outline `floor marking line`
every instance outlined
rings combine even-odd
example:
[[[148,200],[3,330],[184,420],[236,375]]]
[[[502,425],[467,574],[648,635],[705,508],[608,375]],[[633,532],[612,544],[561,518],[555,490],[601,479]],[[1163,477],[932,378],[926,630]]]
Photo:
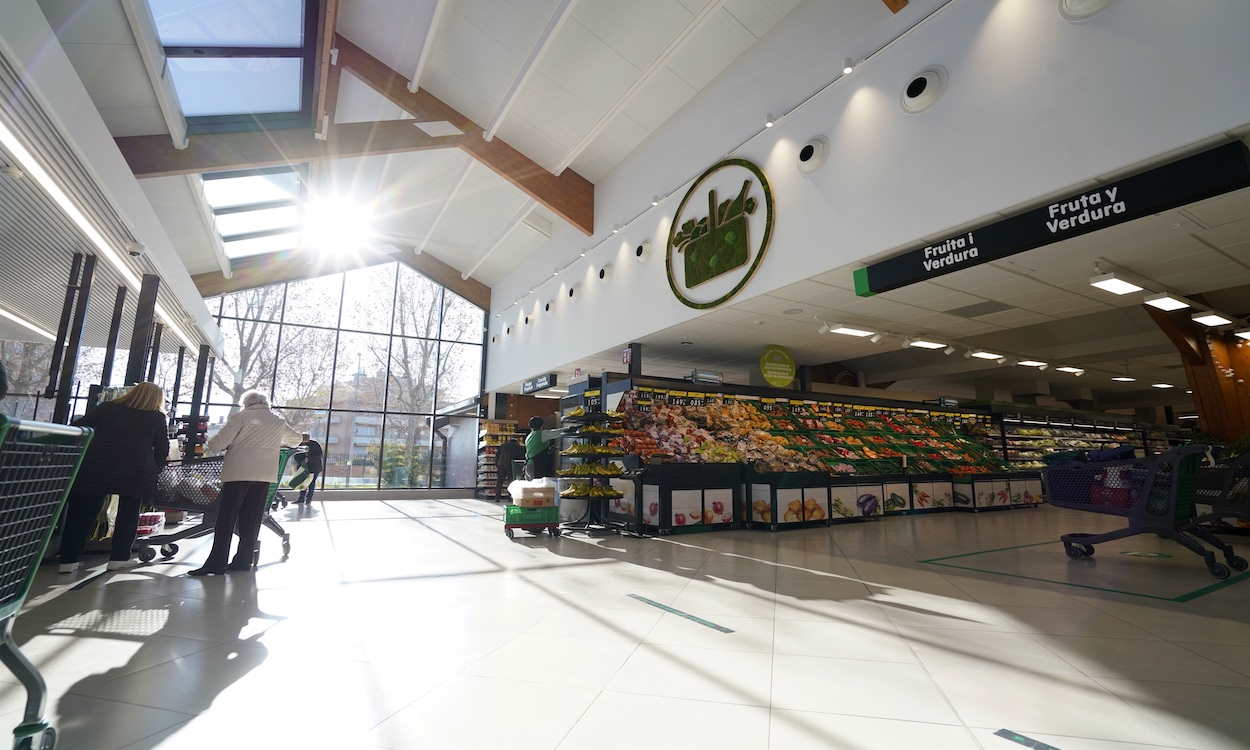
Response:
[[[994,733],[995,735],[1024,746],[1037,750],[1059,750],[1061,749],[1004,728],[999,730]]]
[[[107,571],[104,571],[89,577],[81,581],[70,587],[69,591],[77,591],[82,589],[94,581],[106,575]]]
[[[653,606],[669,613],[674,614],[723,633],[731,633],[735,631],[686,612],[679,610],[636,594],[630,593],[628,596],[649,605]]]

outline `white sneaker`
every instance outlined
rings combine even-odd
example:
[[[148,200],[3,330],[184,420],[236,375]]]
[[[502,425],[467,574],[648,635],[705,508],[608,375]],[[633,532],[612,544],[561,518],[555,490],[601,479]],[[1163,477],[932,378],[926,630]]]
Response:
[[[77,562],[72,563],[63,563],[58,566],[58,574],[72,574],[77,572],[80,564]]]
[[[134,559],[119,561],[109,561],[106,569],[110,571],[127,570],[140,566],[143,563]]]

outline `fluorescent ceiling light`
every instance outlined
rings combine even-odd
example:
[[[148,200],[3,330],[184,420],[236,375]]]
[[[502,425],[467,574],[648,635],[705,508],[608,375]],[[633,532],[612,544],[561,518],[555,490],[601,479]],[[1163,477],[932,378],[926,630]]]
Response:
[[[876,332],[839,325],[831,328],[830,332],[833,333],[857,337],[866,337],[871,336]]]
[[[1108,273],[1091,277],[1089,282],[1092,286],[1117,295],[1123,295],[1143,291],[1144,287],[1130,281],[1115,273]]]
[[[1056,371],[1068,373],[1073,374],[1084,374],[1084,369],[1070,366],[1060,366],[1055,368]]]
[[[919,339],[917,340],[913,340],[909,342],[909,346],[918,348],[929,349],[942,349],[946,347],[945,343],[931,341],[927,340]]]
[[[1117,382],[1135,382],[1136,378],[1131,377],[1127,376],[1115,376],[1110,379]]]
[[[1156,383],[1151,385],[1152,387],[1162,389],[1169,389],[1175,387],[1171,384],[1163,383]]]
[[[51,341],[55,341],[56,336],[39,326],[3,308],[0,308],[0,316],[28,329],[44,337]]]
[[[102,256],[109,262],[128,285],[137,293],[142,286],[138,276],[50,175],[8,128],[4,122],[0,120],[0,144],[15,157],[27,174],[35,178],[41,187],[57,204],[62,211],[91,242]],[[155,313],[174,334],[191,350],[198,350],[198,345],[186,335],[158,300],[154,306]]]
[[[1250,328],[1244,328],[1234,332],[1234,335],[1238,337],[1243,339],[1250,340]]]
[[[1146,304],[1165,311],[1173,311],[1183,309],[1191,306],[1189,302],[1180,296],[1165,292],[1146,297],[1143,301]]]
[[[991,352],[978,350],[970,353],[971,358],[972,357],[989,360],[996,360],[1001,359],[1004,355]]]
[[[1191,319],[1196,322],[1211,327],[1228,325],[1233,322],[1231,319],[1213,311],[1208,310],[1197,312],[1191,315]]]
[[[1042,367],[1048,364],[1042,361],[1032,360],[1022,360],[1017,363],[1021,366],[1032,367]]]

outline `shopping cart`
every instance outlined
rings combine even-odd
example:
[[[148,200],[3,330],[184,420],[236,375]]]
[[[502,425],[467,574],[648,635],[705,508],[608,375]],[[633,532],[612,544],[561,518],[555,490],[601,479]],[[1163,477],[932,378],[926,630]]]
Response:
[[[1196,516],[1185,529],[1221,549],[1229,566],[1238,571],[1244,571],[1248,567],[1246,559],[1236,555],[1232,547],[1215,537],[1213,532],[1226,523],[1227,519],[1236,519],[1250,522],[1250,453],[1239,455],[1231,455],[1215,460],[1212,466],[1204,466],[1199,470],[1196,481],[1195,498],[1196,503],[1210,506],[1209,512]],[[1236,532],[1241,530],[1225,526],[1223,530]]]
[[[156,492],[151,503],[159,510],[178,510],[201,515],[200,522],[169,534],[154,536],[144,540],[146,544],[136,547],[139,560],[150,563],[157,555],[156,545],[163,559],[169,560],[179,552],[178,541],[202,537],[214,533],[217,514],[217,501],[222,487],[221,474],[224,457],[219,456],[189,461],[168,462],[158,474]],[[283,560],[290,554],[290,536],[270,513],[276,507],[275,496],[293,450],[284,447],[280,451],[276,480],[269,485],[262,524],[282,538]]]
[[[14,731],[14,748],[21,750],[49,750],[55,746],[56,730],[44,720],[43,712],[47,689],[43,679],[34,665],[18,650],[12,636],[12,624],[26,598],[92,434],[92,430],[61,425],[12,420],[0,415],[0,660],[21,682],[27,693],[23,722]]]
[[[1071,533],[1062,535],[1061,540],[1069,557],[1077,559],[1093,556],[1095,544],[1147,533],[1176,541],[1203,558],[1211,574],[1220,579],[1226,579],[1232,573],[1199,541],[1209,541],[1207,534],[1194,532],[1190,526],[1196,515],[1194,504],[1196,478],[1201,457],[1207,450],[1206,446],[1182,446],[1145,459],[1105,461],[1065,461],[1054,464],[1042,470],[1046,500],[1057,507],[1128,518],[1129,525],[1125,528],[1103,534]]]

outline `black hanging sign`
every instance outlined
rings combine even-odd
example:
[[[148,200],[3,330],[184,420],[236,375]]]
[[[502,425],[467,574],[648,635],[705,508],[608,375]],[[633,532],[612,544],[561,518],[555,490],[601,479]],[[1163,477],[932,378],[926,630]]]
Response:
[[[521,393],[527,395],[556,386],[557,382],[557,373],[552,372],[523,381],[521,389]]]
[[[1119,224],[1250,186],[1250,153],[1244,143],[1237,141],[1092,189],[1055,200],[1047,205],[926,245],[854,271],[856,295],[871,296]]]

